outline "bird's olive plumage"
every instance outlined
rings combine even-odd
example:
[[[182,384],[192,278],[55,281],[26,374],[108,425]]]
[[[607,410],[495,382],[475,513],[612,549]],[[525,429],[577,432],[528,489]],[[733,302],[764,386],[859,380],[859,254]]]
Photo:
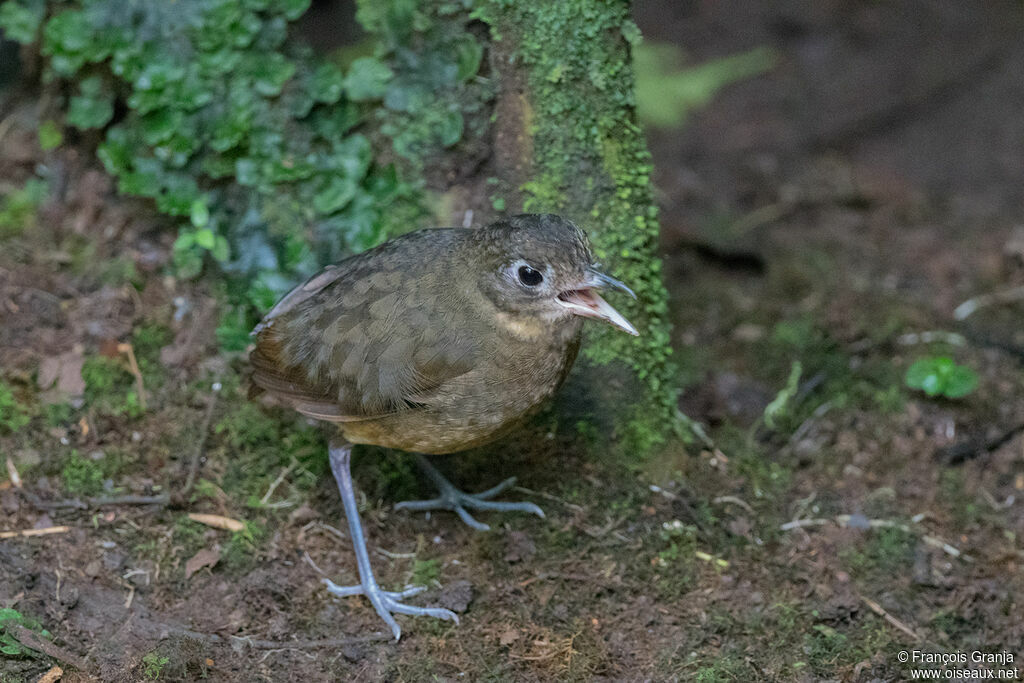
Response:
[[[284,400],[303,414],[337,423],[348,441],[428,453],[451,453],[498,438],[556,390],[565,377],[578,351],[582,318],[555,304],[558,293],[580,287],[592,271],[593,259],[585,234],[571,222],[553,215],[516,216],[480,229],[430,229],[408,234],[332,266],[292,291],[272,310],[257,329],[252,359],[254,384]]]
[[[593,290],[608,286],[630,289],[597,269],[585,234],[569,221],[553,215],[519,215],[479,229],[433,229],[407,234],[324,270],[285,296],[255,329],[256,345],[251,355],[254,388],[268,391],[304,414],[337,424],[347,443],[333,438],[327,452],[348,522],[360,578],[358,585],[340,586],[325,578],[326,589],[338,597],[365,595],[397,639],[402,632],[394,614],[420,615],[459,621],[448,609],[406,605],[400,601],[424,589],[418,586],[397,592],[383,591],[374,575],[361,524],[350,468],[352,444],[365,443],[424,453],[450,453],[491,441],[515,425],[561,385],[578,352],[583,317],[599,318],[634,335],[638,331]],[[436,499],[398,503],[395,509],[452,511],[475,529],[486,530],[467,510],[529,512],[543,517],[543,511],[533,503],[490,500],[514,482],[510,479],[475,496],[458,490],[420,454],[416,461],[440,491]]]

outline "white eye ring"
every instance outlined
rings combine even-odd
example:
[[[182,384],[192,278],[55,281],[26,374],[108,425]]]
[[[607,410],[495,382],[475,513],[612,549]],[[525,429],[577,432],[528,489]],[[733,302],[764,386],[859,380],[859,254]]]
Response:
[[[551,278],[551,267],[545,264],[542,269],[535,266],[523,259],[519,259],[507,266],[503,270],[505,277],[514,284],[529,291],[540,291],[547,288]]]

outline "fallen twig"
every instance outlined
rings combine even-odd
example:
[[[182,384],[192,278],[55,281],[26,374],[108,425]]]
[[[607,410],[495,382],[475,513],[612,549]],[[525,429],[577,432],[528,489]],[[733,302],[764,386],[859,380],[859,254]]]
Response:
[[[216,528],[234,532],[238,532],[245,529],[244,523],[238,520],[219,515],[202,513],[188,513],[188,518],[195,522]]]
[[[35,682],[38,683],[55,683],[62,678],[64,671],[60,666],[54,665]]]
[[[135,380],[139,402],[139,406],[142,412],[145,412],[147,408],[143,378],[134,352],[133,346],[129,343],[119,343],[117,346],[117,351],[125,355],[128,359],[129,369]]]
[[[277,488],[286,478],[299,463],[293,458],[292,459],[288,466],[282,469],[282,470],[276,479],[272,482],[267,491],[261,499],[261,505],[268,505],[271,497]]]
[[[223,385],[218,381],[211,385],[211,395],[208,401],[207,407],[200,430],[199,440],[190,460],[184,487],[176,496],[184,504],[187,500],[195,484],[206,443],[215,408]]]
[[[897,338],[897,343],[901,345],[908,345],[927,344],[939,342],[955,346],[963,346],[967,344],[966,338],[962,335],[958,333],[939,330],[934,331],[926,331],[918,333],[906,333]]]
[[[935,454],[935,458],[947,464],[959,464],[966,461],[994,451],[1009,441],[1020,433],[1024,432],[1024,423],[1021,423],[990,439],[972,439],[963,441],[938,449]]]
[[[164,494],[149,496],[130,495],[86,498],[84,501],[78,498],[53,501],[44,501],[32,492],[22,488],[21,493],[30,504],[39,509],[49,510],[62,509],[79,509],[83,510],[111,505],[167,505],[170,501],[170,497]]]
[[[982,308],[997,304],[1015,302],[1024,300],[1024,286],[1017,286],[1009,289],[983,294],[968,300],[959,305],[954,311],[954,318],[958,320],[963,320]]]
[[[974,561],[971,557],[964,554],[957,548],[936,537],[927,534],[923,534],[908,525],[896,521],[879,519],[869,519],[860,515],[839,515],[833,518],[818,518],[793,520],[780,526],[781,531],[788,531],[796,529],[822,526],[832,523],[842,527],[859,528],[894,528],[909,534],[917,535],[927,544],[942,550],[948,554],[968,562]]]
[[[705,562],[711,563],[722,569],[729,568],[729,563],[728,561],[700,550],[695,551],[695,556],[699,559]]]
[[[45,654],[57,660],[73,666],[82,671],[90,671],[86,661],[80,657],[63,649],[50,641],[43,638],[36,633],[20,624],[13,624],[8,626],[8,632],[23,645],[28,648]]]
[[[6,466],[9,478],[11,483],[15,488],[20,489],[24,487],[20,476],[11,457],[9,455],[6,459]]]
[[[241,649],[247,646],[254,649],[304,649],[335,648],[371,642],[392,641],[394,636],[381,632],[376,632],[366,635],[343,638],[315,639],[300,639],[285,641],[269,640],[237,635],[224,636],[216,633],[206,633],[167,624],[162,624],[168,633],[209,643],[227,643],[236,648]]]
[[[583,511],[585,508],[567,501],[551,494],[540,491],[537,491],[520,486],[512,486],[510,490],[528,495],[540,497],[552,501],[557,502],[574,511]]]
[[[4,531],[0,532],[0,539],[8,539],[22,537],[32,537],[55,534],[70,532],[71,527],[65,526],[52,526],[38,529],[29,529],[13,531]]]
[[[745,501],[735,496],[729,496],[720,496],[715,498],[712,502],[718,504],[730,503],[740,507],[752,514],[756,513],[751,506]]]
[[[889,623],[902,632],[906,634],[916,641],[922,640],[922,637],[913,629],[905,623],[892,615],[876,602],[864,596],[860,596],[862,601],[874,612],[885,619]]]

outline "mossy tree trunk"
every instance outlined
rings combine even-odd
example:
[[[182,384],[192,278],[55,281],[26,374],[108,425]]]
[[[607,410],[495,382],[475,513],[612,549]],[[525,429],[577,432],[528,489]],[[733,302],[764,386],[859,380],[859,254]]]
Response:
[[[630,17],[629,3],[604,0],[563,0],[537,3],[486,0],[475,13],[491,27],[491,64],[498,81],[493,151],[496,174],[511,191],[507,197],[510,210],[560,213],[586,227],[594,242],[598,258],[607,270],[636,290],[636,302],[617,296],[614,302],[642,333],[637,339],[609,328],[589,325],[581,387],[593,410],[612,416],[630,451],[643,451],[661,440],[675,421],[677,392],[672,363],[666,295],[657,250],[658,220],[650,182],[651,160],[635,111],[631,48],[641,37]]]

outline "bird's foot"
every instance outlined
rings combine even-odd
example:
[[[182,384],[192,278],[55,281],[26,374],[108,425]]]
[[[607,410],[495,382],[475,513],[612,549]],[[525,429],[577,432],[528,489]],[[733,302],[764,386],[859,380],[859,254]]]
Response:
[[[439,489],[440,496],[434,499],[415,501],[403,501],[394,506],[395,510],[404,509],[415,511],[447,510],[453,511],[468,525],[478,530],[485,531],[490,529],[489,525],[477,521],[467,510],[528,512],[544,518],[545,514],[541,508],[532,502],[497,502],[490,499],[512,486],[516,480],[514,476],[487,490],[477,494],[469,494],[458,489],[422,456],[418,459],[420,465]]]
[[[451,620],[458,624],[459,620],[457,615],[448,609],[419,607],[403,604],[399,600],[418,594],[426,589],[422,586],[413,586],[399,592],[383,591],[375,581],[365,582],[361,584],[349,586],[340,586],[325,578],[321,580],[331,594],[341,597],[346,597],[356,595],[365,595],[370,601],[379,615],[390,628],[396,640],[400,639],[401,629],[392,615],[396,613],[417,616],[428,616],[445,620]]]

